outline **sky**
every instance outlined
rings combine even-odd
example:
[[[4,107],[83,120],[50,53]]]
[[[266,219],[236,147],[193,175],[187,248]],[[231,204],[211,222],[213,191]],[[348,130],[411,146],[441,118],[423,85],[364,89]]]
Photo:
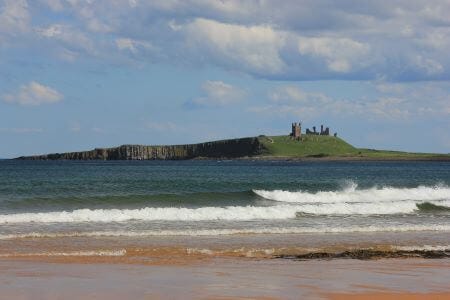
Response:
[[[9,158],[24,155],[87,150],[97,147],[111,147],[123,144],[179,144],[248,136],[289,134],[292,122],[302,121],[303,128],[324,125],[356,147],[426,152],[450,153],[450,2],[437,0],[341,1],[262,0],[244,1],[171,0],[159,1],[127,0],[0,0],[0,158]]]

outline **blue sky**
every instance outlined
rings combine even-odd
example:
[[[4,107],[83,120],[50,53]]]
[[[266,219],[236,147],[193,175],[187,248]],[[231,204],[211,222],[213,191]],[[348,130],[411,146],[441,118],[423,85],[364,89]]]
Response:
[[[264,134],[287,134],[291,122],[301,120],[305,127],[325,125],[352,144],[360,147],[429,152],[450,153],[450,3],[446,1],[289,1],[232,1],[180,0],[152,1],[134,0],[0,0],[0,157],[6,158],[32,154],[85,150],[131,143],[140,144],[176,144]]]

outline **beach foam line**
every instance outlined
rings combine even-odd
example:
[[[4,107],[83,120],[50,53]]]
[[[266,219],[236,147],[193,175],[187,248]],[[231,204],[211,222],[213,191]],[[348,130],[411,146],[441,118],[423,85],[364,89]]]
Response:
[[[89,250],[79,251],[57,252],[45,252],[23,253],[10,253],[0,254],[0,257],[25,257],[33,256],[56,257],[61,257],[70,256],[85,257],[100,256],[117,257],[126,255],[126,249],[120,249],[118,250]]]
[[[392,247],[396,250],[405,251],[450,251],[450,245],[417,245],[415,246],[394,246]]]
[[[419,201],[426,202],[440,200],[450,200],[450,187],[442,185],[432,186],[421,186],[413,188],[406,188],[384,187],[379,188],[375,187],[368,189],[357,189],[357,184],[350,182],[347,187],[337,191],[321,191],[314,193],[302,191],[266,190],[253,190],[254,193],[266,199],[280,202],[299,203],[344,203],[365,202],[369,203],[376,202]]]
[[[293,205],[288,204],[271,206],[239,206],[217,207],[185,208],[166,207],[162,208],[147,207],[140,209],[81,209],[70,211],[6,214],[0,215],[0,224],[31,223],[52,223],[115,222],[124,222],[133,220],[140,221],[211,221],[215,220],[236,221],[256,220],[261,219],[270,220],[293,219],[302,214],[329,215],[361,215],[406,214],[420,211],[415,201],[402,201],[400,202],[346,203],[328,203]],[[450,206],[450,201],[435,201],[430,203],[441,206]]]
[[[239,256],[265,258],[294,258],[298,255],[305,259],[342,257],[360,259],[365,259],[377,257],[416,257],[418,256],[426,258],[438,258],[448,257],[450,250],[450,245],[397,246],[393,245],[389,246],[385,245],[374,245],[376,246],[361,247],[347,246],[339,247],[334,249],[329,247],[321,248],[288,247],[274,248],[260,248],[246,247],[226,249],[190,248],[186,248],[186,254],[191,255],[220,256]]]
[[[450,231],[450,225],[403,225],[399,226],[363,226],[340,227],[333,228],[329,227],[319,228],[307,228],[289,227],[285,228],[279,227],[252,229],[248,228],[238,229],[214,229],[192,230],[154,230],[132,231],[96,231],[74,232],[62,232],[58,233],[44,232],[35,232],[19,234],[12,234],[0,235],[0,240],[28,238],[53,238],[76,237],[134,237],[157,236],[213,236],[228,235],[251,234],[307,234],[312,233],[316,234],[325,233],[356,233],[389,232],[431,231],[441,231],[443,232]]]

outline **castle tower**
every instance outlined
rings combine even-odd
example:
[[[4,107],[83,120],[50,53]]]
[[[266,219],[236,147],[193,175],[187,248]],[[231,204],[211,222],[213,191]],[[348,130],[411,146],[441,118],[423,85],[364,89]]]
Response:
[[[301,122],[297,123],[292,123],[292,130],[291,134],[292,138],[297,139],[301,137]]]

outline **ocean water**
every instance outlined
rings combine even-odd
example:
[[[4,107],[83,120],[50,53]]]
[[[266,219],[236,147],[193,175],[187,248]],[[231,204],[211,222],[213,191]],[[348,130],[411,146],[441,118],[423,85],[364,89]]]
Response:
[[[211,237],[272,235],[287,236],[294,234],[357,234],[367,239],[367,234],[407,234],[414,239],[415,232],[422,237],[431,234],[439,237],[441,244],[450,243],[450,162],[298,162],[276,161],[199,161],[24,161],[2,160],[0,164],[0,240],[47,237],[117,237],[146,237],[207,236]]]

